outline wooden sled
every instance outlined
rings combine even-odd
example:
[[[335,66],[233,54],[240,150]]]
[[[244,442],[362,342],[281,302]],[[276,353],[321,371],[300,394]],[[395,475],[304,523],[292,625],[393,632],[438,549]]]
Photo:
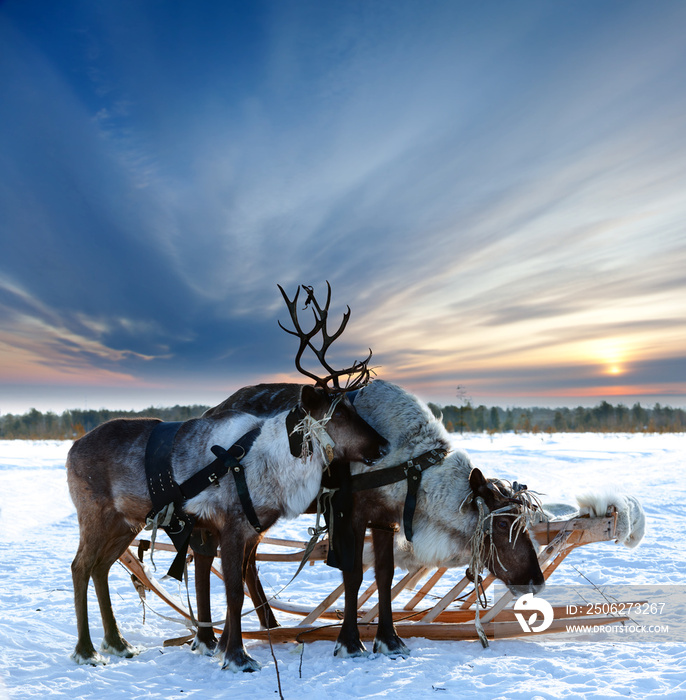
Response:
[[[425,602],[440,579],[450,570],[422,568],[407,574],[392,587],[392,601],[409,589],[411,597],[400,607],[394,608],[393,614],[397,631],[401,638],[418,637],[435,640],[477,640],[478,636],[474,622],[477,609],[477,591],[466,575],[430,607]],[[531,530],[539,548],[538,559],[546,581],[568,555],[578,547],[597,542],[615,540],[617,512],[612,506],[604,517],[576,517],[571,519],[537,524]],[[256,630],[243,630],[243,637],[274,642],[328,640],[337,640],[343,611],[334,607],[344,590],[342,583],[316,606],[295,605],[275,598],[269,601],[272,609],[304,618],[298,625]],[[480,620],[487,639],[497,639],[521,636],[535,636],[542,632],[524,632],[516,617],[516,612],[509,606],[516,596],[506,589],[486,608],[479,607]],[[583,612],[584,606],[553,605],[555,617],[545,633],[565,631],[568,625],[589,628],[626,621],[629,617],[620,615],[588,615]],[[187,620],[193,620],[190,611],[172,598],[153,578],[136,553],[141,541],[135,540],[120,560],[142,586],[156,594]],[[256,555],[258,561],[277,561],[298,562],[302,559],[306,542],[264,537]],[[364,607],[377,590],[373,581],[366,590],[360,592],[358,600],[358,621],[361,640],[374,640],[378,605]],[[328,542],[324,540],[317,544],[309,559],[311,565],[326,558]],[[484,580],[482,599],[495,580],[489,574]],[[289,552],[264,551],[264,545],[287,547]],[[173,545],[157,542],[156,549],[174,551]],[[625,602],[623,609],[646,601]],[[186,641],[187,636],[170,643]],[[221,571],[213,568],[214,572],[221,577]]]

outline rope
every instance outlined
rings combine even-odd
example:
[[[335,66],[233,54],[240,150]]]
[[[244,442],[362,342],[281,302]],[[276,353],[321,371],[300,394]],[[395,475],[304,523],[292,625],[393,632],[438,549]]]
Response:
[[[322,488],[317,498],[317,516],[314,528],[308,528],[308,533],[311,537],[303,551],[303,556],[297,570],[288,582],[279,590],[259,605],[252,609],[242,613],[242,617],[248,615],[269,604],[269,602],[277,598],[295,579],[303,569],[319,540],[320,536],[327,532],[326,526],[320,526],[320,517],[323,512],[320,506],[320,500],[322,500],[322,496],[329,497],[335,490]]]
[[[172,522],[174,511],[174,503],[172,502],[168,504],[153,517],[155,518],[148,518],[144,527],[144,530],[151,530],[150,559],[153,569],[156,573],[156,567],[153,558],[157,533],[158,528],[164,528],[169,526]]]
[[[146,608],[158,616],[168,621],[182,624],[185,627],[190,630],[193,629],[191,620],[181,617],[180,618],[168,616],[158,612],[146,599],[145,591],[148,590],[145,585],[139,581],[137,577],[128,570],[120,560],[118,563],[126,572],[130,574],[136,591],[137,591],[143,607],[143,613],[144,617],[143,624],[145,624],[145,612]]]
[[[310,447],[310,443],[316,445],[327,468],[334,456],[334,448],[335,444],[329,435],[326,430],[326,426],[331,419],[338,404],[342,399],[342,394],[333,399],[332,403],[324,417],[318,421],[314,419],[311,415],[306,413],[302,419],[295,426],[291,434],[301,432],[303,436],[303,444],[301,458],[306,459],[311,456]]]
[[[493,521],[496,516],[506,513],[514,516],[508,535],[508,542],[515,546],[519,536],[528,526],[531,513],[542,509],[541,503],[535,492],[528,491],[526,486],[519,484],[493,480],[492,484],[499,490],[499,486],[503,486],[508,493],[507,498],[511,503],[501,508],[490,511],[482,497],[478,496],[474,498],[478,513],[477,524],[471,540],[471,556],[469,570],[473,578],[477,599],[477,603],[474,620],[477,634],[484,648],[489,646],[480,618],[480,607],[487,608],[487,602],[480,573],[489,563],[493,564],[497,561],[502,570],[507,571],[500,558],[493,538]],[[469,495],[462,504],[466,505],[471,499]],[[488,546],[486,548],[486,534],[490,535]],[[513,509],[520,510],[516,515],[512,514]]]

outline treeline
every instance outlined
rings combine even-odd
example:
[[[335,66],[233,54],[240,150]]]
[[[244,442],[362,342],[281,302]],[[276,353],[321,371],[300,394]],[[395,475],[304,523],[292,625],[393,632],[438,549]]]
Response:
[[[622,404],[614,406],[604,400],[594,407],[560,408],[513,408],[503,409],[498,407],[474,406],[469,402],[459,406],[452,405],[441,407],[434,404],[428,404],[435,415],[440,416],[449,432],[636,432],[686,432],[686,410],[655,404],[653,408],[647,408],[636,402],[631,408]]]
[[[0,439],[76,439],[105,421],[115,418],[155,417],[167,421],[184,421],[200,415],[210,407],[201,405],[182,406],[178,405],[171,407],[151,407],[141,411],[87,410],[74,409],[65,411],[60,414],[52,412],[42,413],[34,408],[21,415],[6,414],[0,416]]]
[[[509,408],[474,406],[468,402],[460,406],[449,405],[442,407],[430,403],[429,406],[436,416],[441,416],[448,432],[686,432],[686,410],[655,404],[651,409],[636,403],[630,408],[621,404],[615,406],[604,401],[592,408]],[[201,405],[182,406],[177,405],[169,408],[151,407],[142,411],[84,410],[74,409],[58,414],[51,412],[43,413],[35,409],[21,415],[7,414],[0,416],[0,439],[76,439],[98,425],[113,418],[155,417],[167,421],[182,421],[199,416],[210,407]]]

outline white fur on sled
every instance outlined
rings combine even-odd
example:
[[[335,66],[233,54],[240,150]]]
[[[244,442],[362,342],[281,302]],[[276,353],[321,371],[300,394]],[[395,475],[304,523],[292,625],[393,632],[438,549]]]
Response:
[[[636,497],[629,495],[614,494],[599,492],[601,493],[585,493],[575,496],[580,510],[580,515],[588,515],[592,517],[601,517],[605,515],[609,506],[615,506],[618,512],[616,531],[616,541],[630,548],[636,547],[644,537],[646,520],[642,506]]]

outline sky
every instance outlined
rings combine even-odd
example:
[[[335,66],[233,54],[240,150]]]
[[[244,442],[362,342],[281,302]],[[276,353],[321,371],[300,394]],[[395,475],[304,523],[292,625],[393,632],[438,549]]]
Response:
[[[353,0],[186,3],[169,0],[0,0],[0,413],[73,408],[143,408],[150,405],[215,404],[242,386],[268,381],[300,381],[293,362],[298,343],[278,327],[289,319],[277,283],[292,296],[300,284],[313,285],[321,298],[332,283],[332,322],[351,306],[349,327],[329,353],[344,367],[372,351],[375,374],[438,404],[457,403],[462,395],[485,405],[595,405],[598,401],[686,404],[686,2],[622,2]]]

